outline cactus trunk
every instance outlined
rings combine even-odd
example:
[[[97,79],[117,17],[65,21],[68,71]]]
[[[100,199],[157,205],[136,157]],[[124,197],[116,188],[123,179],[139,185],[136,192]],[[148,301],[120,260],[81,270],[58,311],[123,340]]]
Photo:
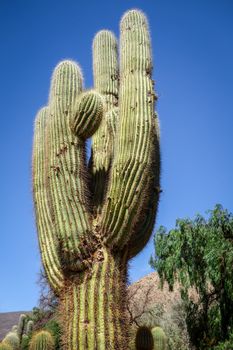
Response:
[[[94,350],[123,349],[126,335],[126,316],[125,318],[126,286],[125,282],[126,276],[126,264],[121,256],[115,257],[108,250],[100,251],[95,263],[92,271],[85,271],[76,276],[65,281],[65,287],[61,296],[60,311],[63,321],[63,344],[65,349],[70,350]]]

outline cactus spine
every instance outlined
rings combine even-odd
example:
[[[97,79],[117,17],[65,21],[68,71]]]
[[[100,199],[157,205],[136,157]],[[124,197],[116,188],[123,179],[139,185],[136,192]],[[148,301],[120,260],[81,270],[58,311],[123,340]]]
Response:
[[[29,350],[54,350],[55,348],[55,343],[53,337],[50,332],[43,330],[34,334],[30,342]]]
[[[42,259],[50,285],[60,298],[60,311],[64,348],[70,350],[89,350],[126,349],[128,329],[125,308],[127,261],[141,250],[147,242],[152,232],[159,196],[159,183],[160,163],[158,121],[154,109],[154,105],[156,97],[153,89],[151,48],[147,21],[145,16],[138,10],[131,10],[125,14],[121,21],[120,52],[120,68],[117,59],[117,41],[110,31],[100,31],[96,36],[93,43],[94,90],[82,92],[82,72],[74,61],[63,61],[56,67],[52,79],[48,106],[41,109],[36,117],[33,154],[33,188],[38,234]],[[88,167],[85,157],[85,140],[93,135],[91,162]]]
[[[167,338],[165,334],[165,333],[161,327],[154,327],[151,332],[152,332],[153,339],[154,343],[154,350],[166,350],[167,348]]]

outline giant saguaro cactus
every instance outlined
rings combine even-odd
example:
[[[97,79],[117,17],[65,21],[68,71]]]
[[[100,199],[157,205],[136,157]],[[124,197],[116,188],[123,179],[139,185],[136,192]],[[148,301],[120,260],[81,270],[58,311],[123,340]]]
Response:
[[[121,22],[120,51],[120,65],[118,69],[117,42],[113,34],[108,31],[100,31],[94,39],[93,50],[94,90],[82,92],[82,74],[77,64],[71,61],[63,61],[56,67],[52,79],[48,106],[41,109],[36,118],[35,127],[33,163],[34,201],[42,260],[51,286],[59,297],[62,322],[64,348],[71,350],[93,350],[126,349],[128,328],[125,314],[127,261],[141,250],[147,242],[152,232],[159,195],[159,175],[160,165],[158,120],[154,110],[155,94],[153,89],[151,48],[147,20],[140,11],[132,10],[124,15]],[[88,166],[85,157],[85,141],[93,135],[91,160]]]

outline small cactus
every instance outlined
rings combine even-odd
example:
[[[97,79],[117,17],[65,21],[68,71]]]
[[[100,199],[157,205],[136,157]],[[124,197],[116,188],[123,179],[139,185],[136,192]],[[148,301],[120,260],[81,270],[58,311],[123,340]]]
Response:
[[[34,324],[32,320],[27,321],[27,317],[25,314],[21,314],[19,318],[18,325],[13,325],[11,331],[7,333],[5,337],[0,345],[3,346],[9,346],[13,350],[23,349],[25,344],[29,342],[29,337],[28,337],[31,333],[33,329],[33,324]],[[0,350],[5,350],[2,348],[0,348]]]
[[[25,335],[28,335],[26,336],[30,335],[33,330],[34,322],[31,320],[29,320],[26,325]]]
[[[153,348],[153,339],[151,331],[148,327],[144,327],[144,326],[139,328],[136,334],[135,344],[136,346],[136,350],[152,350]]]
[[[10,331],[12,332],[7,333],[7,334],[3,340],[3,343],[10,345],[13,350],[18,350],[20,346],[20,341],[18,335],[14,332]]]
[[[17,329],[17,333],[19,338],[20,344],[21,342],[22,336],[24,332],[25,325],[27,316],[25,314],[21,314],[19,318]]]
[[[54,350],[55,348],[55,342],[53,337],[50,332],[46,331],[45,329],[34,334],[32,338],[30,343],[29,350]]]
[[[166,350],[167,346],[167,338],[165,333],[161,327],[154,327],[151,332],[153,337],[154,346],[154,350]]]

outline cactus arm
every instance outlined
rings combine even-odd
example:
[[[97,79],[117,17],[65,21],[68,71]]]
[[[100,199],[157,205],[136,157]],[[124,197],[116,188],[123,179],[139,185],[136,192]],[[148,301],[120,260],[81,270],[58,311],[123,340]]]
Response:
[[[96,90],[103,95],[106,103],[106,112],[103,117],[100,127],[93,136],[92,141],[92,173],[94,185],[94,198],[95,206],[99,213],[103,204],[104,196],[106,192],[108,176],[108,174],[111,164],[113,154],[114,140],[109,131],[107,124],[107,113],[112,109],[117,106],[118,100],[118,72],[117,49],[117,41],[113,33],[106,30],[101,30],[95,37],[93,43],[93,64],[94,86]]]
[[[102,30],[97,33],[93,41],[93,66],[94,84],[94,88],[105,97],[106,102],[107,106],[107,111],[117,105],[118,99],[118,70],[117,47],[117,40],[112,32],[107,30]]]
[[[131,237],[128,244],[129,246],[129,254],[130,258],[136,256],[147,243],[153,231],[154,224],[155,222],[160,193],[161,192],[160,185],[160,144],[159,127],[157,114],[155,114],[155,118],[151,120],[155,121],[155,133],[153,133],[151,137],[154,139],[154,148],[151,153],[151,157],[152,173],[155,176],[148,176],[148,178],[145,186],[145,190],[148,195],[144,197],[144,202],[138,215],[137,220],[133,229],[134,233]]]
[[[148,177],[154,182],[155,177],[152,159],[152,154],[155,148],[154,141],[154,137],[156,130],[154,119],[154,98],[153,83],[151,78],[152,68],[152,63],[150,41],[148,27],[146,18],[140,11],[132,10],[127,13],[123,18],[121,22],[120,61],[120,81],[119,106],[119,126],[116,138],[116,146],[112,168],[109,191],[108,191],[101,221],[105,242],[112,246],[122,247],[129,242],[130,236],[137,221],[137,216],[142,213],[145,200],[148,195],[148,186],[146,186]]]
[[[80,69],[77,64],[71,61],[62,61],[55,69],[52,80],[50,98],[50,107],[51,113],[48,121],[47,130],[49,141],[49,149],[47,169],[49,173],[49,184],[52,202],[54,207],[55,219],[55,225],[60,247],[60,252],[63,268],[67,270],[75,271],[82,270],[87,263],[87,260],[90,255],[90,251],[94,249],[94,241],[91,236],[91,217],[90,192],[88,186],[88,176],[85,161],[85,142],[81,136],[84,135],[75,135],[71,131],[69,123],[73,113],[80,117],[83,114],[76,113],[77,99],[82,90],[82,77]]]
[[[60,261],[57,253],[56,240],[53,227],[50,207],[48,199],[46,181],[46,175],[45,171],[46,161],[45,147],[46,143],[46,124],[49,112],[48,107],[44,107],[38,112],[35,123],[33,155],[33,187],[34,201],[39,242],[42,259],[46,272],[46,274],[53,289],[56,293],[60,290],[63,284],[63,278]]]
[[[97,92],[93,90],[88,91],[83,93],[78,97],[74,108],[75,112],[71,115],[70,122],[70,127],[73,133],[82,139],[86,139],[93,135],[98,128],[100,124],[104,110],[104,101],[102,96]]]

